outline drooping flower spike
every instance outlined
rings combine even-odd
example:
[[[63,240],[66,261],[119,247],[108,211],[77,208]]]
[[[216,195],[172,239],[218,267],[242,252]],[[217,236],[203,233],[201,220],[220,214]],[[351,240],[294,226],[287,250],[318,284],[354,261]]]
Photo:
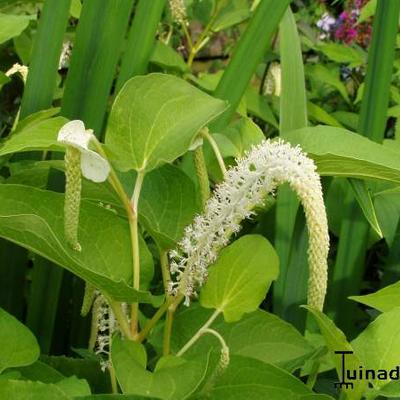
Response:
[[[172,295],[183,294],[187,305],[207,276],[207,267],[216,260],[219,250],[228,244],[230,236],[241,229],[241,221],[252,216],[256,206],[261,205],[268,194],[273,194],[278,186],[287,182],[297,194],[303,206],[305,212],[309,236],[308,260],[309,264],[308,304],[322,311],[327,285],[327,261],[329,242],[327,219],[320,180],[314,162],[305,155],[299,147],[294,147],[282,141],[273,141],[267,140],[252,149],[244,158],[237,160],[237,165],[227,171],[224,181],[216,187],[214,194],[209,200],[203,214],[195,217],[194,222],[186,228],[177,250],[170,251],[171,265],[171,274],[176,278],[170,285],[170,291]]]
[[[96,182],[102,182],[106,180],[110,171],[110,167],[107,161],[94,151],[88,148],[90,141],[93,137],[92,130],[86,130],[82,121],[75,120],[67,123],[60,130],[58,136],[58,141],[66,145],[65,162],[66,185],[65,192],[64,215],[64,229],[66,240],[74,250],[80,251],[81,247],[78,240],[78,233],[79,217],[81,194],[81,173],[86,178]]]

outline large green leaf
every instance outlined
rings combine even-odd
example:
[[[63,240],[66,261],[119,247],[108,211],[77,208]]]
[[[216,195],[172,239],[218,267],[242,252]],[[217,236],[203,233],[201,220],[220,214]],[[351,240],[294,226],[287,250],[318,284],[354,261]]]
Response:
[[[72,120],[79,119],[83,121],[87,127],[93,129],[97,137],[101,136],[106,113],[108,112],[110,93],[114,83],[117,66],[121,56],[121,51],[126,44],[125,39],[127,28],[131,21],[131,15],[134,5],[132,0],[110,0],[100,3],[84,0],[79,22],[74,32],[74,46],[63,91],[61,114]]]
[[[155,38],[162,19],[164,9],[166,4],[166,0],[154,0],[150,2],[147,0],[140,0],[135,3],[134,15],[131,22],[127,40],[124,46],[125,50],[121,60],[120,68],[116,84],[115,93],[118,93],[121,88],[126,81],[134,76],[147,74],[148,66],[152,51],[155,46]],[[173,53],[175,51],[170,48]]]
[[[386,312],[377,317],[352,343],[354,350],[366,369],[372,369],[376,371],[381,370],[389,371],[399,365],[400,351],[400,306],[388,312]],[[375,378],[377,379],[370,380],[377,389],[385,385],[391,380],[387,376],[388,380]]]
[[[201,305],[206,308],[214,308],[223,313],[226,322],[238,321],[245,313],[255,311],[264,298],[273,280],[277,279],[279,261],[276,252],[268,240],[259,235],[245,235],[222,250],[216,262],[211,266],[207,281],[201,291],[200,300]]]
[[[130,395],[116,394],[95,394],[97,395],[93,395],[81,397],[77,397],[73,400],[159,400],[160,398],[145,396]],[[312,399],[306,399],[309,400],[314,400]],[[319,399],[314,399],[317,400]]]
[[[35,29],[34,39],[31,43],[31,34],[20,36],[21,41],[26,37],[29,44],[26,55],[21,57],[24,64],[29,64],[29,72],[21,101],[20,114],[20,118],[24,118],[33,113],[51,107],[59,82],[59,73],[60,55],[62,51],[62,47],[69,18],[69,7],[72,0],[46,0],[40,10],[40,19]],[[17,43],[14,39],[14,44],[18,49]]]
[[[232,356],[228,368],[216,381],[205,398],[212,400],[243,400],[247,399],[258,400],[262,400],[266,399],[271,400],[327,400],[332,399],[330,396],[314,394],[308,387],[299,380],[285,371],[272,365],[261,362],[261,361],[240,356]]]
[[[378,291],[374,293],[366,295],[360,296],[351,296],[350,299],[366,305],[378,310],[382,312],[387,312],[397,307],[400,307],[400,281],[396,282],[396,283],[389,285]]]
[[[0,386],[0,398],[3,400],[71,400],[77,397],[90,395],[90,389],[86,381],[73,377],[65,378],[54,384],[47,384],[40,382],[34,382],[22,380],[5,380]]]
[[[335,354],[335,351],[349,351],[353,352],[353,348],[348,342],[343,332],[323,313],[310,307],[306,307],[314,317],[324,338],[327,347],[332,357],[338,376],[341,377],[343,372],[342,367],[341,357],[339,354]],[[354,388],[343,388],[343,391],[346,393],[348,400],[356,399],[360,399],[367,387],[367,382],[364,380],[353,380]],[[356,354],[346,354],[346,368],[349,370],[358,369],[362,365]]]
[[[39,119],[25,124],[19,129],[8,137],[2,144],[0,148],[0,156],[11,154],[17,152],[23,152],[37,150],[46,150],[63,151],[64,146],[57,144],[57,138],[58,132],[60,129],[68,120],[62,117],[54,117],[56,118],[44,119],[45,120]]]
[[[198,198],[194,184],[188,176],[175,166],[167,164],[147,174],[143,184],[139,204],[139,220],[161,249],[168,249],[174,247],[182,235],[184,227],[189,224],[196,213],[200,211]],[[64,162],[57,160],[13,163],[11,176],[7,179],[7,183],[13,183],[27,185],[42,188],[46,188],[50,168],[64,171]],[[126,218],[126,212],[118,196],[109,182],[95,183],[88,180],[82,180],[82,199],[91,201],[101,205],[117,213],[121,217]],[[121,178],[129,194],[128,188],[134,188],[134,172],[121,174]]]
[[[25,15],[13,15],[0,13],[0,44],[12,38],[21,35],[22,31],[26,29],[32,17]]]
[[[116,394],[97,394],[95,395],[80,397],[75,398],[74,400],[159,400],[160,398],[145,396],[130,395]],[[312,400],[314,399],[309,399]]]
[[[243,316],[242,320],[232,323],[226,323],[221,316],[212,324],[212,328],[219,332],[224,338],[229,348],[231,355],[240,355],[270,363],[291,371],[303,365],[305,358],[315,351],[293,326],[274,315],[261,310]],[[179,351],[211,316],[212,311],[194,304],[189,308],[185,308],[178,313],[174,319],[174,327],[171,339],[171,349],[173,353]],[[213,335],[203,335],[187,352],[188,357],[199,354],[204,354],[212,348],[219,351],[221,345]],[[151,344],[157,348],[161,349],[162,345],[163,327],[159,326],[151,337]]]
[[[171,162],[186,152],[199,129],[208,123],[226,109],[226,102],[215,99],[202,92],[183,80],[173,76],[157,73],[144,76],[137,76],[128,81],[117,95],[110,114],[106,138],[106,146],[119,169],[124,171],[132,169],[140,171],[149,171],[165,163]]]
[[[195,391],[204,377],[208,364],[208,357],[203,361],[187,361],[183,359],[172,356],[160,359],[153,373],[146,369],[147,357],[144,346],[136,342],[128,341],[123,341],[119,337],[115,337],[112,345],[112,360],[116,373],[118,381],[124,394],[129,394],[146,395],[167,400],[178,400],[186,398]]]
[[[45,383],[55,383],[65,378],[60,372],[48,365],[42,361],[39,360],[34,363],[30,365],[21,367],[14,369],[21,373],[21,375],[24,379],[32,381],[39,381]]]
[[[303,297],[307,287],[307,279],[308,275],[307,262],[302,261],[306,258],[307,247],[297,245],[302,241],[306,228],[305,224],[301,224],[301,229],[297,229],[296,218],[299,208],[300,201],[288,185],[284,185],[279,188],[277,199],[275,215],[275,229],[274,246],[279,257],[280,265],[280,276],[274,284],[273,297],[274,310],[279,316],[296,325],[300,329],[304,329],[298,315],[302,315],[296,312],[296,319],[291,318],[289,310],[297,309],[297,305],[303,303]],[[289,6],[281,22],[279,32],[281,71],[281,92],[279,100],[279,136],[284,139],[287,132],[306,127],[308,123],[307,101],[303,59],[300,37],[294,15]],[[291,269],[293,257],[297,261],[295,270]],[[290,287],[296,287],[297,290],[290,290]]]
[[[0,398],[3,400],[72,400],[72,397],[68,396],[62,389],[53,384],[46,384],[39,382],[35,382],[16,380],[7,380],[1,382],[0,389]]]
[[[83,251],[78,252],[71,249],[64,237],[63,213],[64,195],[58,193],[46,191],[26,186],[11,185],[0,185],[0,236],[23,246],[64,267],[113,297],[114,299],[122,301],[135,301],[152,302],[151,295],[147,292],[136,292],[130,286],[132,270],[130,238],[128,223],[113,212],[102,207],[83,201],[81,205],[79,233],[79,240]],[[147,276],[152,263],[150,254],[141,240],[142,268]],[[148,282],[148,277],[144,279]]]
[[[3,343],[0,347],[0,373],[7,368],[23,366],[34,363],[38,359],[40,350],[36,339],[27,327],[26,327],[15,318],[2,309],[0,307],[0,343]]]
[[[282,87],[280,101],[280,121],[279,126],[280,132],[280,136],[284,138],[286,133],[292,130],[306,127],[308,123],[307,118],[307,103],[303,62],[300,39],[294,15],[289,7],[286,11],[280,24],[280,48],[282,75],[281,79],[282,83]]]
[[[66,377],[77,376],[87,381],[92,389],[94,393],[109,393],[111,390],[111,386],[109,374],[106,374],[102,371],[101,366],[97,359],[88,359],[76,358],[61,356],[47,356],[41,355],[41,361],[59,373]],[[25,371],[20,369],[24,377],[25,375]]]
[[[400,182],[400,154],[384,146],[352,132],[339,128],[323,126],[316,126],[318,127],[306,128],[291,132],[286,135],[286,139],[294,145],[299,145],[316,163],[318,171],[321,175],[351,177],[365,179],[381,179],[396,182]]]
[[[185,226],[189,225],[196,213],[200,211],[199,203],[194,184],[186,174],[176,167],[171,165],[167,165],[150,172],[146,177],[143,184],[139,205],[139,217],[146,229],[162,249],[169,249],[176,246],[176,242],[181,238]]]

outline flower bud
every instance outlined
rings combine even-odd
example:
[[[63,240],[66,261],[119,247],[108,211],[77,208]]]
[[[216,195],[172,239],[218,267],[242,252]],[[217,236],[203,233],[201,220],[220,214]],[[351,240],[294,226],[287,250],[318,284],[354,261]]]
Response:
[[[66,239],[69,245],[76,251],[81,251],[81,247],[78,241],[78,231],[81,194],[81,168],[80,164],[81,156],[80,151],[72,147],[67,147],[65,155],[65,167],[66,183],[65,192],[64,215],[64,230]]]

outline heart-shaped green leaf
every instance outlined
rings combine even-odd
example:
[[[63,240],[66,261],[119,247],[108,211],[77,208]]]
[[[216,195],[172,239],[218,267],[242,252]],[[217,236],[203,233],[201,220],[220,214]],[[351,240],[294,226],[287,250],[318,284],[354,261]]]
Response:
[[[204,361],[187,361],[183,359],[175,357],[169,357],[161,359],[158,363],[154,372],[151,372],[146,369],[147,357],[144,346],[136,342],[121,340],[118,336],[114,338],[112,345],[112,360],[118,380],[124,394],[130,394],[145,395],[158,398],[165,400],[175,400],[186,399],[189,395],[193,393],[200,384],[206,372],[208,364],[208,358]]]
[[[165,163],[172,162],[188,150],[197,132],[204,126],[226,109],[226,103],[208,95],[181,79],[174,76],[156,73],[150,75],[134,77],[126,83],[117,96],[114,103],[110,114],[106,136],[106,147],[117,167],[123,171],[134,169],[138,171],[147,172]]]
[[[178,168],[171,165],[166,165],[147,174],[144,181],[139,202],[139,220],[157,243],[161,249],[169,249],[175,247],[177,242],[182,236],[184,227],[188,225],[192,220],[195,214],[200,211],[199,203],[194,184],[190,178]]]
[[[34,336],[27,327],[26,327],[15,318],[0,307],[0,343],[2,344],[0,347],[0,373],[7,368],[17,367],[32,364],[38,359],[40,351],[36,338]]]
[[[53,384],[47,384],[40,382],[34,382],[22,380],[5,380],[0,386],[0,399],[24,400],[26,399],[33,400],[70,400],[87,396],[91,394],[90,388],[88,384],[85,380],[79,379],[72,375],[71,377],[63,379]]]
[[[21,245],[62,266],[111,296],[116,300],[123,301],[132,301],[153,302],[153,297],[147,292],[137,292],[130,286],[132,271],[131,250],[129,228],[127,221],[119,217],[112,211],[86,201],[82,201],[80,213],[80,221],[78,237],[82,248],[81,252],[74,251],[68,245],[64,237],[64,228],[63,213],[64,195],[57,193],[20,185],[13,185],[0,185],[0,236]],[[142,260],[143,279],[147,282],[151,279],[152,259],[143,240],[140,241]]]
[[[255,359],[235,355],[231,357],[231,360],[227,370],[218,378],[208,393],[206,398],[212,400],[242,399],[263,400],[265,399],[272,400],[333,400],[330,396],[314,394],[305,384],[287,372],[270,364],[267,364]]]
[[[63,125],[69,121],[63,117],[55,117],[53,118],[43,120],[39,119],[21,127],[21,129],[10,135],[2,144],[0,148],[0,156],[11,154],[16,152],[37,151],[45,150],[64,151],[64,147],[57,142],[57,138],[58,132]]]
[[[274,249],[267,239],[259,235],[245,235],[222,250],[216,262],[210,267],[208,280],[201,291],[200,298],[201,305],[206,308],[214,308],[222,312],[226,321],[231,322],[239,320],[245,313],[255,311],[264,298],[273,280],[277,279],[279,268],[279,262],[278,257]]]
[[[252,313],[244,315],[240,322],[226,323],[221,315],[213,322],[212,327],[221,334],[230,350],[230,355],[240,355],[257,359],[266,363],[270,363],[290,371],[302,366],[306,357],[311,355],[314,350],[307,341],[293,326],[274,315],[260,309]],[[174,327],[171,339],[171,352],[178,352],[211,316],[212,310],[202,308],[198,304],[194,304],[189,307],[181,309],[174,318]],[[221,346],[220,342],[212,335],[203,335],[187,352],[187,357],[200,354],[204,354],[212,348],[219,351]],[[158,326],[150,338],[152,345],[161,350],[163,337],[163,326]]]

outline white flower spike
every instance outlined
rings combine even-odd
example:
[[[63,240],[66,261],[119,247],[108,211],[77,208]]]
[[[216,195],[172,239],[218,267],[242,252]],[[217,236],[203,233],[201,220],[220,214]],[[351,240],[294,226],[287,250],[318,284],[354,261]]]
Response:
[[[276,141],[267,140],[252,149],[244,158],[237,160],[237,165],[226,172],[224,181],[216,187],[214,194],[208,201],[203,214],[195,217],[194,222],[185,229],[185,233],[179,244],[179,249],[170,252],[171,264],[171,274],[176,277],[170,286],[170,292],[175,295],[179,293],[184,295],[186,305],[207,277],[207,267],[216,260],[219,250],[228,244],[230,236],[240,230],[241,221],[252,216],[254,207],[262,204],[266,196],[273,193],[278,186],[287,182],[296,193],[302,204],[305,212],[309,235],[309,246],[308,253],[309,267],[308,304],[322,311],[327,285],[327,259],[329,247],[328,227],[320,180],[314,162],[305,155],[299,147],[294,147],[280,140]]]
[[[57,140],[59,142],[72,147],[80,151],[81,157],[81,170],[84,177],[94,182],[98,183],[103,182],[107,179],[110,172],[110,166],[107,160],[106,160],[97,153],[89,148],[90,141],[93,137],[93,130],[86,130],[83,122],[79,120],[73,120],[64,125],[59,132]]]

